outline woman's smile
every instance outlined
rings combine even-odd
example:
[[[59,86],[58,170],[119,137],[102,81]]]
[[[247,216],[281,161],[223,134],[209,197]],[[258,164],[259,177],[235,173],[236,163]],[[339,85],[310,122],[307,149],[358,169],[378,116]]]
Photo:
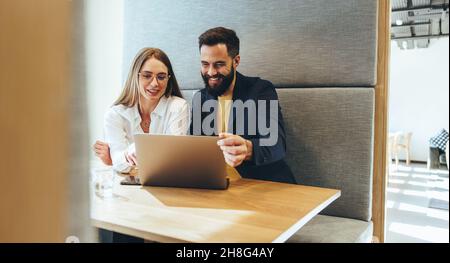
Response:
[[[155,89],[149,88],[151,89],[145,89],[147,95],[152,96],[156,96],[160,93],[161,89]]]

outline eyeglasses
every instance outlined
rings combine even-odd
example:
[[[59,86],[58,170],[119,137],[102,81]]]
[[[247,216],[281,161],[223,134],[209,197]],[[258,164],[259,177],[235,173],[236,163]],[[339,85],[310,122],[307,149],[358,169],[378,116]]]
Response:
[[[138,74],[145,85],[146,84],[151,83],[156,76],[156,79],[159,84],[160,83],[164,82],[170,78],[170,75],[163,73],[158,74],[154,75],[150,73],[145,73],[140,72]]]

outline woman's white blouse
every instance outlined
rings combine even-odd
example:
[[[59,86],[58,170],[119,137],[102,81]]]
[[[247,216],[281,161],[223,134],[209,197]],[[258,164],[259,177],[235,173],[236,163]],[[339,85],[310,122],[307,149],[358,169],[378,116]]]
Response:
[[[104,125],[105,141],[109,144],[111,157],[113,164],[113,169],[120,172],[128,172],[131,167],[125,157],[125,152],[129,153],[134,152],[134,139],[132,135],[144,133],[140,125],[142,120],[138,110],[138,106],[128,107],[121,105],[117,105],[110,108],[106,114],[104,120]],[[174,96],[167,97],[163,96],[150,116],[151,121],[150,125],[149,134],[187,135],[189,123],[189,116],[190,112],[188,103],[184,99]]]

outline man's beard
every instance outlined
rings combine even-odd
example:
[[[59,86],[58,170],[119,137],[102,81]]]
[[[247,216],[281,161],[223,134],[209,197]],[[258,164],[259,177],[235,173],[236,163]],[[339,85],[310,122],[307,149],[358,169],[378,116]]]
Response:
[[[209,94],[215,97],[217,97],[223,95],[229,88],[234,78],[235,74],[234,68],[232,64],[230,73],[226,76],[219,73],[213,76],[209,76],[206,74],[201,74],[207,90]],[[221,83],[217,86],[212,88],[209,84],[209,79],[211,78],[218,78],[219,82],[221,79]]]

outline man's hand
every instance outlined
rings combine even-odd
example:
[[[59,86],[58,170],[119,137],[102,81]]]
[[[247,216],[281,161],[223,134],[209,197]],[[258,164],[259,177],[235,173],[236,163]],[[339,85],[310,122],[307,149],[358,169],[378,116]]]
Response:
[[[112,160],[110,154],[110,149],[108,144],[104,142],[100,141],[96,141],[96,142],[93,146],[94,151],[97,157],[99,157],[105,165],[107,165],[111,166],[112,164]]]
[[[252,145],[251,141],[245,139],[240,136],[227,133],[220,133],[219,135],[220,141],[219,139],[218,144],[223,152],[226,163],[232,167],[236,167],[240,165],[245,160],[251,160],[252,156]]]

